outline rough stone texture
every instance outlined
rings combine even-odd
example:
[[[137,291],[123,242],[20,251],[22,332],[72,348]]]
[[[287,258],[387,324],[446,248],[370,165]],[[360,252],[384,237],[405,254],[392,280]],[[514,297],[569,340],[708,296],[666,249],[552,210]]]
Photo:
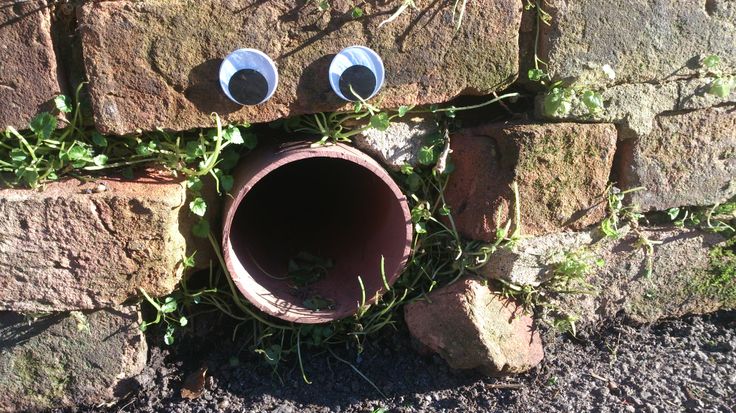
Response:
[[[0,313],[0,412],[34,411],[78,405],[96,405],[124,395],[133,390],[129,379],[141,372],[146,362],[147,348],[143,334],[138,330],[139,314],[136,307],[123,307],[88,313],[60,313],[48,315],[29,323],[24,315],[10,312]]]
[[[478,369],[487,374],[510,373],[519,373],[529,370],[541,362],[544,356],[541,340],[530,316],[525,314],[521,307],[491,291],[483,281],[476,278],[466,278],[429,294],[427,301],[418,301],[405,306],[405,320],[413,337],[446,360],[450,367],[457,369]]]
[[[0,80],[0,118],[0,131],[9,125],[19,129],[26,129],[31,119],[38,113],[51,108],[50,101],[61,92],[51,34],[51,25],[48,1],[33,0],[0,5]]]
[[[602,201],[612,165],[616,142],[616,128],[611,124],[578,124],[560,123],[517,125],[492,124],[461,132],[451,138],[452,158],[456,169],[450,177],[445,196],[452,209],[457,228],[463,235],[473,239],[492,240],[497,227],[502,227],[513,214],[514,200],[511,183],[517,181],[519,189],[523,233],[533,235],[557,232],[563,228],[580,229],[603,219],[606,207]]]
[[[578,316],[578,331],[584,330],[591,331],[620,314],[640,323],[651,322],[664,318],[711,312],[719,309],[736,307],[736,302],[730,302],[700,289],[713,276],[709,271],[712,264],[709,251],[725,239],[719,235],[694,229],[650,228],[643,231],[643,235],[656,243],[652,263],[652,275],[647,277],[648,258],[634,231],[629,231],[619,240],[604,239],[595,231],[571,234],[557,234],[521,240],[513,250],[505,249],[499,250],[481,271],[486,276],[516,283],[538,285],[551,277],[554,266],[555,255],[572,251],[584,251],[590,254],[590,271],[587,281],[596,289],[596,294],[565,294],[553,296],[553,303]],[[602,259],[604,264],[601,268],[591,261],[598,258]]]
[[[358,44],[373,48],[382,56],[386,69],[386,84],[377,98],[385,108],[402,105],[444,102],[460,94],[485,94],[509,85],[518,71],[518,33],[522,4],[515,0],[478,0],[469,5],[460,31],[456,34],[452,18],[452,5],[445,2],[422,4],[420,11],[408,10],[397,19],[379,29],[377,25],[395,10],[397,3],[371,1],[361,4],[366,16],[356,19],[350,17],[353,1],[333,0],[329,12],[319,12],[315,3],[299,4],[284,0],[275,1],[233,0],[225,2],[210,0],[200,2],[151,0],[141,1],[90,2],[81,8],[79,18],[86,66],[97,127],[103,132],[121,134],[137,129],[152,130],[156,128],[185,129],[212,125],[210,114],[215,111],[229,121],[262,122],[293,115],[335,110],[345,106],[329,88],[327,69],[334,54],[347,46]],[[231,51],[243,47],[257,48],[270,55],[278,66],[280,79],[276,93],[268,103],[254,107],[241,107],[230,102],[221,91],[217,79],[220,60]]]
[[[548,70],[553,77],[577,84],[606,84],[656,82],[679,77],[690,77],[698,74],[701,58],[711,54],[717,54],[723,58],[722,67],[726,72],[736,72],[736,60],[731,59],[736,53],[736,7],[731,0],[712,0],[696,2],[688,0],[678,0],[651,2],[639,0],[628,0],[613,2],[605,0],[580,0],[576,1],[555,0],[546,2],[546,9],[553,15],[552,26],[542,25],[543,32],[540,37],[540,56],[549,63]],[[608,63],[616,72],[616,80],[604,79],[599,68]]]
[[[660,114],[665,112],[701,109],[736,101],[736,88],[728,96],[723,98],[707,93],[712,79],[708,78],[693,79],[651,84],[646,83],[617,85],[604,89],[601,93],[604,103],[604,110],[592,116],[578,96],[573,98],[570,113],[564,116],[552,116],[551,119],[565,120],[583,122],[610,122],[620,126],[620,138],[625,139],[647,136],[655,126],[655,118]],[[543,106],[544,96],[539,96],[536,101],[536,108],[537,116],[543,117]]]
[[[185,254],[191,223],[185,201],[185,188],[181,181],[162,174],[151,173],[132,181],[103,179],[85,184],[73,179],[47,185],[42,191],[7,189],[0,190],[0,269],[0,309],[15,311],[56,311],[100,308],[121,303],[142,288],[154,295],[162,295],[172,291],[183,272],[181,261]],[[105,191],[97,193],[98,182],[104,183]]]
[[[723,202],[736,195],[736,107],[706,109],[682,114],[664,115],[657,117],[655,126],[649,135],[634,141],[627,141],[622,145],[619,178],[623,188],[643,186],[647,189],[630,194],[631,200],[645,210],[662,210],[679,206],[709,205]]]
[[[418,165],[418,156],[420,148],[425,144],[425,138],[439,131],[437,125],[432,117],[416,117],[405,120],[392,122],[386,131],[371,128],[361,135],[357,135],[352,139],[357,147],[377,158],[388,168],[397,171],[405,164],[414,166]]]
[[[600,240],[602,236],[593,231],[575,232],[548,234],[543,236],[531,238],[525,238],[512,247],[499,250],[480,271],[484,276],[496,279],[502,279],[516,285],[530,285],[537,286],[550,278],[551,274],[549,270],[551,264],[560,253],[577,250]]]

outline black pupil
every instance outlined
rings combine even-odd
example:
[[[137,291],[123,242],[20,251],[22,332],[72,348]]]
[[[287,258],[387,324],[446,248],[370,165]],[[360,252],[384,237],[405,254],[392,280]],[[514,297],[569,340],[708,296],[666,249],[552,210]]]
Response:
[[[367,98],[373,94],[376,84],[376,76],[368,67],[361,65],[355,65],[347,68],[340,77],[339,86],[341,93],[350,100],[359,100],[355,94],[364,99]],[[354,93],[351,91],[351,86]]]
[[[238,102],[244,105],[254,105],[259,103],[266,98],[268,91],[268,83],[265,77],[260,73],[253,69],[243,69],[236,72],[231,78],[228,85],[229,91],[232,97]]]

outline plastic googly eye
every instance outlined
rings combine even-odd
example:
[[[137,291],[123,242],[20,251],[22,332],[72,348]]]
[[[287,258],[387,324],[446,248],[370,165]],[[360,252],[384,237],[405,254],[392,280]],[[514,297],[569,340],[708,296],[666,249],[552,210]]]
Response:
[[[366,100],[374,96],[383,86],[384,78],[384,68],[382,60],[376,52],[369,48],[362,46],[351,46],[340,51],[333,59],[329,68],[329,81],[334,92],[343,99],[349,101],[359,101],[358,97]]]
[[[261,51],[255,49],[243,48],[230,53],[223,61],[220,67],[219,76],[221,88],[228,98],[241,105],[256,105],[264,102],[271,98],[278,84],[278,70],[270,57]]]

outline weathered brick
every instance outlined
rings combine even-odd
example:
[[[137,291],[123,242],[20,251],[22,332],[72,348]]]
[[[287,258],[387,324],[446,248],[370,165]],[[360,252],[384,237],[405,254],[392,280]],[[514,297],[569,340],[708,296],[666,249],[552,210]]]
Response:
[[[386,69],[386,82],[377,99],[385,107],[446,101],[462,93],[486,94],[509,85],[518,71],[518,33],[522,4],[516,0],[480,0],[469,3],[461,29],[456,33],[452,18],[452,5],[445,2],[419,5],[420,11],[409,9],[396,20],[378,29],[378,24],[394,11],[398,4],[389,2],[370,2],[363,5],[365,16],[354,20],[350,15],[353,2],[341,0],[331,1],[330,11],[320,12],[314,4],[300,5],[284,0],[273,1],[235,0],[225,2],[209,0],[199,2],[149,0],[141,1],[88,2],[80,9],[79,20],[95,121],[101,131],[118,134],[160,127],[179,130],[212,125],[211,112],[217,112],[229,121],[262,122],[293,115],[335,110],[346,106],[329,88],[327,69],[334,54],[345,47],[357,44],[371,47],[382,56]],[[230,102],[221,91],[217,79],[220,60],[233,50],[244,47],[258,48],[271,56],[277,64],[280,78],[278,88],[269,102],[253,107],[241,107]]]
[[[582,0],[574,1],[555,0],[544,2],[543,7],[553,15],[551,26],[543,25],[539,47],[541,58],[547,61],[549,73],[555,78],[572,83],[602,86],[608,84],[658,82],[697,75],[701,58],[714,53],[724,58],[721,68],[726,72],[736,73],[736,61],[729,58],[736,55],[736,14],[731,0],[711,0],[704,3],[687,0],[674,0],[663,2],[649,2],[637,0],[626,0],[613,2],[605,0]],[[615,70],[616,79],[608,79],[600,68],[607,63]],[[533,63],[528,58],[527,65]]]
[[[492,240],[497,227],[503,227],[513,212],[514,196],[511,187],[512,182],[517,182],[520,195],[521,222],[524,234],[537,235],[554,232],[564,229],[581,229],[604,218],[605,208],[602,197],[607,185],[616,145],[616,128],[609,124],[578,124],[561,123],[514,125],[492,124],[460,132],[452,137],[452,158],[456,168],[450,178],[445,195],[451,207],[458,230],[464,235],[473,239]]]
[[[709,205],[723,202],[736,195],[736,107],[719,107],[678,114],[665,114],[658,116],[651,133],[636,140],[627,140],[622,147],[619,168],[619,178],[623,187],[628,188],[642,186],[646,189],[630,193],[631,201],[639,205],[644,211],[655,210],[664,210],[672,207]]]
[[[550,234],[540,237],[523,239],[511,248],[499,250],[481,271],[486,276],[520,285],[538,285],[552,278],[556,266],[565,260],[564,253],[574,253],[579,257],[577,262],[584,262],[589,270],[585,280],[594,288],[590,294],[550,294],[554,305],[577,318],[578,331],[592,332],[622,315],[634,321],[642,323],[654,322],[663,318],[680,317],[690,314],[699,314],[736,307],[736,285],[716,272],[720,260],[729,259],[711,254],[713,249],[723,245],[725,239],[721,235],[696,229],[681,229],[669,227],[644,228],[640,235],[626,230],[621,239],[604,238],[597,230],[575,233]],[[649,240],[654,244],[653,253],[649,256],[641,242],[642,237]],[[578,285],[571,285],[570,290],[587,290]],[[536,287],[544,292],[545,286]]]
[[[56,311],[100,308],[121,303],[134,294],[139,287],[154,295],[162,295],[171,291],[182,275],[183,269],[181,260],[185,256],[191,221],[185,200],[186,190],[182,181],[159,173],[151,173],[135,180],[101,179],[87,184],[71,179],[47,185],[42,191],[15,189],[0,189],[0,273],[0,309],[15,311]],[[95,192],[101,183],[106,190]]]
[[[52,108],[51,100],[61,92],[57,70],[57,65],[51,35],[50,5],[48,1],[32,0],[1,5],[0,10],[0,100],[0,131],[9,125],[21,130],[27,128],[30,120],[38,113]]]
[[[533,326],[533,319],[516,303],[493,292],[486,283],[476,278],[466,278],[431,293],[426,301],[418,301],[405,306],[405,318],[411,334],[422,344],[442,356],[453,369],[478,369],[487,374],[516,373],[527,371],[541,362],[544,356],[541,340],[538,332]]]
[[[141,371],[146,364],[147,346],[144,338],[138,327],[140,318],[137,307],[120,307],[94,312],[60,313],[48,315],[30,322],[27,317],[19,313],[5,312],[0,313],[0,412],[37,411],[80,405],[98,405],[123,396],[134,389],[130,379]]]

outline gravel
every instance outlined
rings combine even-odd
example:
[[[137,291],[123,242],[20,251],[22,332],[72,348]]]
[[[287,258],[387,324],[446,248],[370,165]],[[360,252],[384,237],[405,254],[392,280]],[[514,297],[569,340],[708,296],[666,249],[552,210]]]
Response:
[[[524,375],[498,378],[483,377],[475,373],[451,371],[438,356],[420,356],[414,349],[405,328],[388,332],[378,340],[368,344],[361,358],[346,350],[336,352],[352,363],[389,397],[384,398],[349,366],[323,353],[304,353],[305,369],[312,384],[305,384],[294,359],[277,373],[247,350],[249,342],[233,342],[215,333],[181,339],[176,347],[152,346],[148,367],[138,379],[140,390],[125,397],[116,406],[83,408],[76,411],[145,412],[372,412],[380,407],[390,412],[586,412],[736,412],[736,312],[723,311],[712,315],[670,320],[647,326],[635,326],[615,322],[594,338],[584,341],[547,331],[544,335],[546,359],[538,368]],[[208,367],[206,391],[194,401],[181,399],[180,390],[186,376],[204,365]],[[215,330],[219,327],[227,337],[227,326],[212,324]]]

